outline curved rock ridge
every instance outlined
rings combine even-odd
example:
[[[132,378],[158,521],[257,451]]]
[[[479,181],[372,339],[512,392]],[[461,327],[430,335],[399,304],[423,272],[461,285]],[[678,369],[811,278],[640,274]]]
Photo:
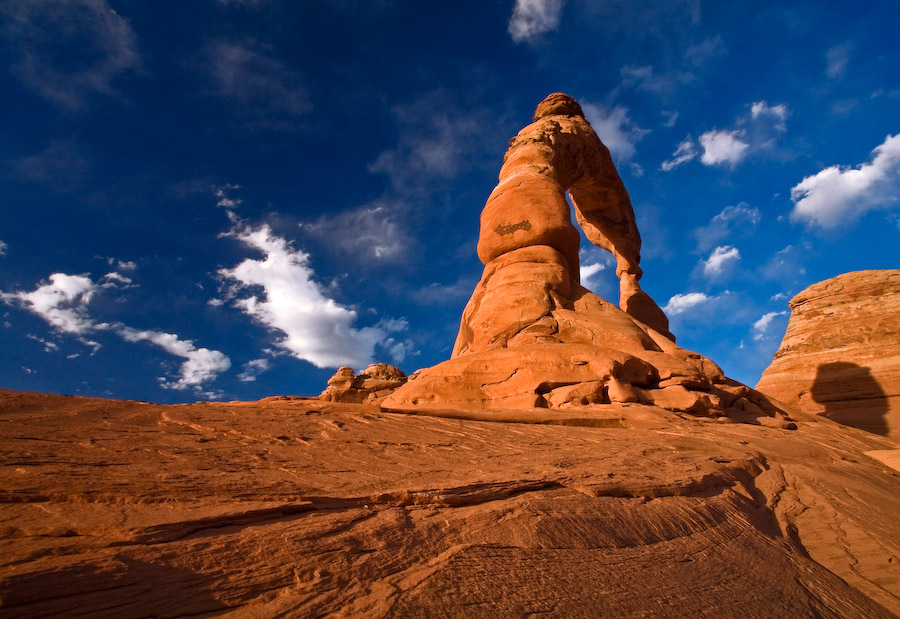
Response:
[[[810,413],[821,414],[836,421],[900,440],[900,270],[868,270],[848,273],[814,284],[796,295],[789,303],[791,314],[784,338],[770,365],[761,376],[757,389]]]
[[[630,199],[607,150],[590,126],[576,101],[563,93],[552,93],[538,105],[533,122],[510,141],[496,186],[483,208],[477,252],[485,266],[483,275],[464,311],[458,336],[450,360],[414,374],[411,381],[383,400],[383,409],[397,410],[456,408],[473,409],[555,409],[612,404],[648,405],[704,416],[762,417],[787,416],[761,394],[725,377],[716,363],[676,345],[664,313],[640,287],[640,237]],[[579,233],[572,223],[566,189],[578,221],[588,240],[614,254],[620,283],[620,300],[618,308],[579,284]]]

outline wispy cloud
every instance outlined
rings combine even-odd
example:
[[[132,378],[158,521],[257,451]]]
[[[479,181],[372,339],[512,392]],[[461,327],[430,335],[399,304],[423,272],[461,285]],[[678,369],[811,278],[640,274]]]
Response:
[[[700,154],[696,145],[691,137],[686,137],[678,146],[674,152],[671,159],[664,161],[661,165],[662,171],[670,171],[683,164],[695,159]]]
[[[609,149],[613,157],[618,161],[628,161],[635,155],[635,144],[650,132],[635,125],[629,115],[628,109],[622,106],[608,107],[596,104],[587,103],[582,106],[586,118],[602,141]]]
[[[377,203],[350,210],[331,216],[323,216],[313,223],[300,223],[301,228],[306,232],[328,240],[330,245],[361,260],[372,259],[379,262],[393,262],[403,260],[412,244],[412,240],[401,223],[398,209],[389,204]]]
[[[336,367],[344,365],[361,368],[373,360],[376,345],[386,341],[391,333],[403,331],[407,326],[404,320],[382,320],[376,325],[359,328],[354,326],[358,317],[357,312],[341,305],[327,296],[324,290],[314,279],[315,274],[309,264],[309,255],[292,247],[288,241],[275,235],[267,224],[256,227],[240,225],[226,234],[263,255],[262,259],[246,259],[231,269],[222,269],[218,272],[224,279],[233,281],[232,295],[247,294],[235,299],[234,304],[261,324],[284,335],[277,343],[296,357],[320,367]]]
[[[270,369],[271,365],[270,361],[264,358],[260,358],[249,361],[245,363],[240,374],[238,374],[238,379],[242,382],[254,382],[260,374]]]
[[[519,42],[525,41],[532,42],[540,35],[558,28],[564,0],[516,0],[509,23],[508,31],[514,41]]]
[[[752,230],[760,221],[761,215],[758,209],[742,202],[737,205],[727,206],[719,213],[713,217],[708,225],[695,229],[693,233],[697,243],[698,251],[704,252],[726,240],[735,234]]]
[[[837,79],[843,76],[846,72],[847,67],[849,63],[852,46],[849,42],[829,48],[826,53],[826,76],[830,79]]]
[[[900,187],[900,135],[894,136],[888,135],[882,144],[873,150],[871,162],[861,164],[854,168],[847,168],[836,165],[828,167],[813,175],[806,177],[790,190],[794,204],[790,219],[809,225],[829,229],[845,226],[871,210],[891,208],[897,204]]]
[[[93,168],[93,161],[74,139],[64,139],[51,141],[41,152],[15,159],[9,163],[9,172],[14,178],[49,185],[57,191],[70,191],[77,188],[86,174]]]
[[[787,315],[788,311],[773,311],[765,314],[753,323],[754,339],[758,341],[763,339],[770,335],[770,328],[773,324],[773,321],[778,317]]]
[[[0,256],[5,256],[8,252],[8,246],[4,241],[0,240]]]
[[[12,71],[30,88],[60,108],[76,110],[84,107],[92,95],[118,95],[112,82],[128,70],[136,68],[140,61],[134,33],[128,22],[111,8],[105,0],[70,0],[63,2],[48,0],[10,0],[0,4],[0,13],[6,20],[1,32],[13,48],[16,58]],[[74,55],[69,51],[77,44],[83,52]]]
[[[291,128],[297,117],[307,114],[313,109],[302,76],[288,67],[285,63],[276,57],[272,49],[256,40],[228,41],[219,39],[208,44],[207,53],[210,72],[217,94],[238,104],[241,112],[257,126],[267,128]]]
[[[162,387],[176,389],[199,388],[204,383],[215,378],[218,373],[226,370],[231,366],[228,357],[219,351],[195,347],[192,341],[179,339],[178,335],[157,331],[135,329],[119,322],[97,323],[88,313],[89,303],[104,286],[96,283],[87,275],[74,275],[56,273],[49,276],[49,282],[41,284],[32,292],[0,292],[0,299],[10,304],[16,303],[21,307],[39,316],[59,332],[73,335],[96,351],[101,345],[85,337],[100,332],[112,332],[129,342],[148,341],[185,360],[180,369],[180,378],[174,382],[162,377]],[[115,281],[109,274],[103,279]]]

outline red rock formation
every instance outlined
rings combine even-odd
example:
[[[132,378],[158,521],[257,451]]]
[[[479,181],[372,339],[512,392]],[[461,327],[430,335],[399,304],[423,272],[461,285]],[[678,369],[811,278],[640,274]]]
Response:
[[[821,414],[840,422],[900,440],[900,270],[872,270],[847,273],[812,285],[795,296],[789,303],[792,312],[783,341],[757,385],[757,389],[811,413]]]
[[[464,311],[451,360],[421,371],[382,403],[389,410],[453,407],[492,409],[563,408],[616,403],[650,405],[706,416],[765,417],[780,414],[775,406],[759,394],[725,378],[714,362],[676,346],[663,311],[639,287],[641,242],[629,197],[606,149],[583,116],[580,106],[571,97],[555,92],[539,104],[533,121],[511,141],[495,188],[482,211],[478,255],[485,264],[483,275]],[[620,308],[602,299],[580,285],[578,258],[579,234],[573,226],[564,193],[569,188],[577,219],[589,240],[615,254],[620,282]]]
[[[341,367],[328,381],[328,386],[319,397],[323,401],[350,403],[361,403],[378,404],[388,395],[408,381],[405,373],[395,366],[383,363],[372,363],[357,377],[352,368],[345,366]]]
[[[554,426],[373,413],[372,407],[299,398],[173,406],[0,391],[0,617],[169,617],[233,615],[243,617],[522,617],[537,612],[553,616],[704,616],[714,607],[721,616],[888,617],[900,611],[900,476],[867,455],[892,452],[887,438],[855,432],[825,420],[802,423],[794,433],[743,424],[707,425],[661,411],[602,427],[576,413]]]

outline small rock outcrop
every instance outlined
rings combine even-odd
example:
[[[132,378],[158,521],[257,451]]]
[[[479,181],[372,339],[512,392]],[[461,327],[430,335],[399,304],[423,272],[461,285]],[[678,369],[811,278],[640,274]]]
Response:
[[[780,411],[759,393],[726,378],[716,363],[676,345],[664,313],[639,286],[641,241],[630,200],[607,149],[591,128],[575,99],[555,92],[539,104],[532,123],[511,140],[498,181],[482,212],[477,254],[485,265],[483,275],[463,313],[459,332],[450,360],[418,372],[415,378],[389,396],[381,405],[387,410],[420,410],[424,408],[502,409],[563,408],[609,404],[643,404],[702,416],[771,417]],[[617,307],[582,287],[579,277],[579,234],[571,221],[566,189],[579,224],[590,241],[615,255],[621,296]]]
[[[756,389],[810,413],[820,414],[839,422],[900,440],[900,270],[869,270],[848,273],[814,284],[796,295],[789,303],[791,314],[784,338],[770,365],[760,379]]]
[[[383,363],[373,363],[357,376],[352,368],[345,366],[341,367],[328,381],[328,385],[320,396],[320,400],[344,403],[368,403],[377,404],[396,389],[407,382],[407,376],[397,367]]]

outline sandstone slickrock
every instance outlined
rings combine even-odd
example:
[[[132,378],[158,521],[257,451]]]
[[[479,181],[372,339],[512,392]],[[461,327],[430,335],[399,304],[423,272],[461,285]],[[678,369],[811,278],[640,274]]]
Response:
[[[664,313],[639,286],[641,241],[629,197],[606,148],[589,125],[575,99],[556,92],[539,103],[532,122],[511,139],[496,186],[483,208],[477,252],[486,267],[463,313],[459,333],[450,360],[418,372],[415,378],[387,397],[381,405],[387,410],[408,411],[462,407],[468,409],[563,409],[571,407],[600,407],[614,403],[634,403],[708,417],[785,418],[789,415],[764,396],[726,378],[715,362],[675,345]],[[619,308],[582,287],[579,280],[579,234],[572,222],[564,191],[568,190],[578,223],[590,241],[614,254],[620,285]]]
[[[384,363],[372,363],[357,376],[352,368],[345,366],[341,367],[328,381],[328,385],[320,396],[320,400],[347,403],[361,403],[378,404],[388,395],[400,386],[407,382],[407,377],[404,372],[395,366]]]
[[[810,413],[821,414],[837,421],[900,440],[900,270],[869,270],[848,273],[814,284],[796,295],[789,303],[791,314],[784,338],[770,365],[760,378],[757,389]]]
[[[170,617],[223,615],[239,617],[499,617],[692,616],[889,617],[900,610],[900,473],[864,454],[897,454],[888,439],[814,417],[792,432],[745,424],[711,424],[648,408],[640,420],[626,413],[618,426],[544,425],[381,413],[368,406],[299,398],[172,406],[0,391],[0,615],[4,617]],[[591,422],[573,416],[564,423]]]

